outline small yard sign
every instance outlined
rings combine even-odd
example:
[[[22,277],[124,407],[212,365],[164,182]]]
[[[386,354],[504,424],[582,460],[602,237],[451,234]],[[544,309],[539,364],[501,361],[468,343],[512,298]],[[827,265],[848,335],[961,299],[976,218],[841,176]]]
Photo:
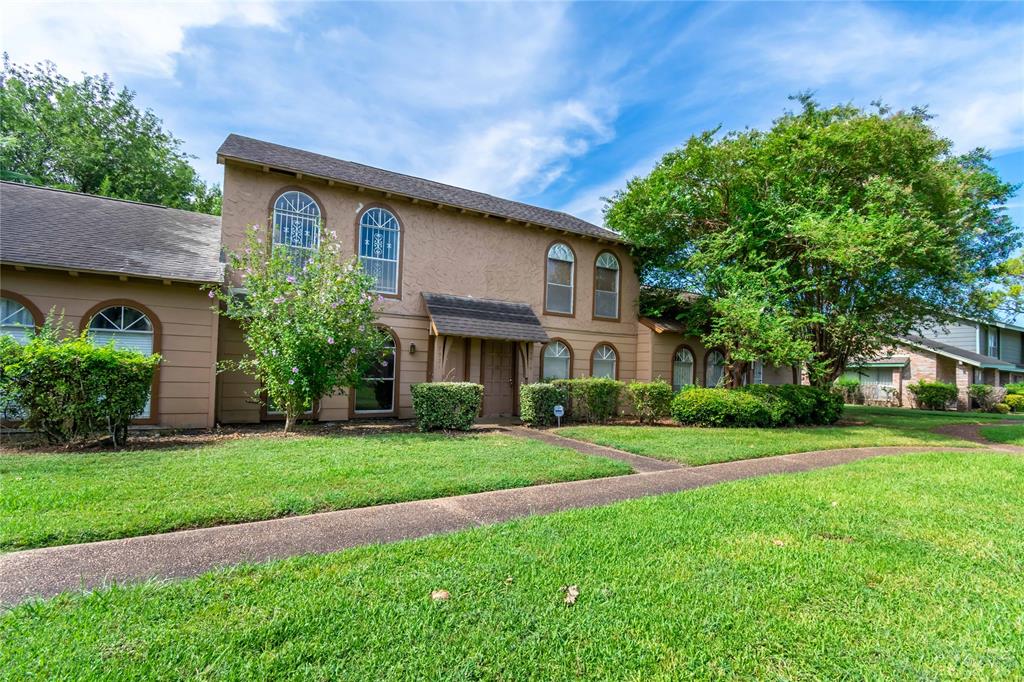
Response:
[[[561,405],[556,405],[553,409],[554,417],[555,415],[558,421],[558,426],[560,427],[561,418],[564,416],[564,407]]]

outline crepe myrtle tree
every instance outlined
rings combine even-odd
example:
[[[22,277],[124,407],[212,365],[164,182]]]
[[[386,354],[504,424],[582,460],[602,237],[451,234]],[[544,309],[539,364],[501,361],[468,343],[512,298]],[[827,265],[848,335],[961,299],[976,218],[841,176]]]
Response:
[[[829,386],[850,361],[881,354],[896,339],[953,321],[953,316],[989,317],[999,299],[988,294],[1008,280],[1002,301],[1012,306],[1020,272],[1010,260],[1022,244],[1022,233],[1006,214],[1006,202],[1016,188],[1000,180],[983,148],[955,154],[952,142],[936,134],[926,110],[894,111],[876,102],[869,110],[847,105],[824,108],[807,93],[795,97],[801,108],[785,113],[766,130],[746,130],[721,134],[716,129],[691,137],[685,145],[665,155],[648,176],[636,178],[614,196],[606,210],[606,224],[629,240],[645,284],[690,291],[710,300],[709,312],[732,315],[742,323],[728,331],[737,347],[756,348],[789,329],[800,341],[774,360],[805,364],[811,384]],[[773,311],[788,318],[782,327],[764,326],[752,313],[759,298]]]
[[[321,399],[358,385],[369,369],[384,360],[386,334],[375,325],[374,304],[380,299],[371,292],[374,279],[363,272],[355,258],[342,259],[336,233],[324,233],[318,249],[310,250],[268,245],[259,225],[247,229],[243,252],[229,254],[226,281],[241,284],[241,291],[220,287],[209,287],[209,297],[219,300],[219,314],[238,322],[249,350],[241,360],[221,362],[221,369],[242,371],[258,379],[268,401],[285,412],[285,432],[291,431],[297,419]]]

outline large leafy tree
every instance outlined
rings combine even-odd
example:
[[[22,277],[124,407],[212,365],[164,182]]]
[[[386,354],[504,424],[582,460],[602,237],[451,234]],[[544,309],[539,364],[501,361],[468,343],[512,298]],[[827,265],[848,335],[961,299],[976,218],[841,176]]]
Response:
[[[729,369],[775,346],[773,362],[806,363],[813,384],[830,384],[850,361],[878,354],[898,338],[951,320],[951,314],[985,316],[991,313],[991,287],[1006,276],[1005,262],[1021,241],[1021,234],[1006,215],[1004,204],[1015,188],[998,178],[984,149],[955,155],[951,142],[935,133],[926,110],[894,111],[877,104],[867,111],[847,104],[824,109],[810,95],[799,95],[800,110],[783,114],[767,131],[705,132],[665,156],[648,176],[634,179],[610,201],[605,220],[634,244],[642,276],[649,284],[687,289],[705,298],[706,319],[692,326],[709,344],[727,342]],[[758,312],[776,318],[771,324],[759,319]]]
[[[86,76],[74,82],[59,74],[51,62],[28,67],[12,64],[5,53],[0,78],[0,176],[7,179],[217,214],[221,205],[220,187],[204,183],[190,163],[191,157],[182,149],[182,141],[163,128],[163,122],[150,110],[141,111],[135,104],[135,93],[125,88],[117,89],[108,76]]]

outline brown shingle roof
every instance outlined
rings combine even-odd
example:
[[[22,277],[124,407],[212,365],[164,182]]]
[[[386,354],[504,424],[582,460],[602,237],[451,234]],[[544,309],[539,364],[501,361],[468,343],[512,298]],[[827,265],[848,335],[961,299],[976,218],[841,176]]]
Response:
[[[492,216],[526,222],[541,226],[618,242],[622,240],[618,234],[565,213],[496,197],[491,195],[445,184],[242,136],[231,133],[218,150],[218,157],[263,165],[275,169],[301,173],[352,185],[487,214]]]
[[[515,341],[547,342],[549,338],[532,308],[527,303],[490,300],[423,292],[422,296],[425,300],[432,323],[438,334],[456,336]]]
[[[218,282],[223,278],[220,261],[220,217],[159,206],[3,181],[0,185],[0,261],[11,264],[140,276],[181,281]]]

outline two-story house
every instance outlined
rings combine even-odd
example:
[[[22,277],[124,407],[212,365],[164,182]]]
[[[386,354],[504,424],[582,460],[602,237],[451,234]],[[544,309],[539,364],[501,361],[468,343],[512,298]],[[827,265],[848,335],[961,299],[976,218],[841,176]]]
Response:
[[[922,334],[903,339],[891,356],[871,360],[850,367],[847,374],[859,378],[861,383],[874,387],[888,387],[903,405],[910,405],[913,399],[906,386],[921,380],[940,381],[957,385],[960,390],[959,405],[963,410],[969,406],[968,388],[972,384],[984,384],[997,386],[1024,381],[1024,328],[1010,324],[960,319],[953,324],[929,329]]]

